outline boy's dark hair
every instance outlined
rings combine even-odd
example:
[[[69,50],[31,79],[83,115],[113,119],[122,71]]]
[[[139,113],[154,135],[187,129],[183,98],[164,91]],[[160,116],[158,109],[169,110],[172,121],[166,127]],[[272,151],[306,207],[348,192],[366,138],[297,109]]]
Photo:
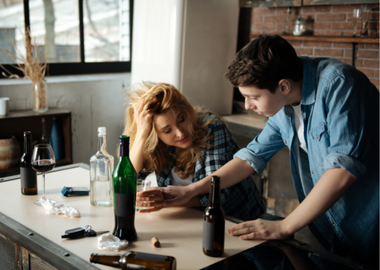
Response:
[[[290,79],[297,82],[303,79],[303,66],[294,49],[285,39],[277,35],[260,35],[259,37],[253,40],[238,52],[235,58],[230,65],[225,74],[225,78],[229,80],[234,87],[254,85],[260,89],[267,89],[272,93],[274,93],[281,79]]]

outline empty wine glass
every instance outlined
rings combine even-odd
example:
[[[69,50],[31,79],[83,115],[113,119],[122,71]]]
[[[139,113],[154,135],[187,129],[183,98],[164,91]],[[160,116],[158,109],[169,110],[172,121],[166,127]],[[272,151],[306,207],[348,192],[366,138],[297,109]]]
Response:
[[[353,17],[352,19],[354,28],[353,37],[355,37],[356,33],[357,25],[360,19],[360,15],[361,15],[360,9],[353,9]]]
[[[360,36],[365,37],[363,36],[368,36],[368,24],[371,16],[371,9],[367,9],[366,7],[363,7],[362,11],[361,9],[362,25],[360,33]]]
[[[55,167],[56,163],[54,153],[52,148],[50,144],[39,144],[34,146],[31,162],[32,168],[37,172],[39,172],[43,174],[43,197],[33,203],[38,206],[42,206],[41,202],[46,201],[45,188],[45,172],[52,170]]]

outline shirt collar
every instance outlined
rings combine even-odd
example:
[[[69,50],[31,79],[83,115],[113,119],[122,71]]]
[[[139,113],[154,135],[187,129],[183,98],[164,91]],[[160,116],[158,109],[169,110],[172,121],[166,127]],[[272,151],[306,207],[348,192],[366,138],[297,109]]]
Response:
[[[303,76],[302,95],[301,104],[304,105],[309,105],[315,103],[316,91],[316,86],[315,82],[316,76],[316,67],[312,60],[313,59],[311,59],[307,57],[299,57],[303,65]]]

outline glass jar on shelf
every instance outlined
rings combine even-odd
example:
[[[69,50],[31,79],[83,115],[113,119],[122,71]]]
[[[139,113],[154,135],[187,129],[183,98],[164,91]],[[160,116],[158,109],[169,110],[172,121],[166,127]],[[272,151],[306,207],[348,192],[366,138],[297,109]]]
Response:
[[[304,34],[305,34],[306,28],[306,21],[301,15],[294,20],[293,35],[296,36],[300,36]]]

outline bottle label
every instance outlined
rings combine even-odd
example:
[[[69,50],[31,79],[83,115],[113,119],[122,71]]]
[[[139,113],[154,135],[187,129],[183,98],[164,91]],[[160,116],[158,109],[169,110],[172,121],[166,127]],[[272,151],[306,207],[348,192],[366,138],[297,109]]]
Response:
[[[134,194],[124,194],[116,193],[116,203],[115,210],[116,216],[127,217],[132,216],[135,214],[134,203]]]
[[[36,184],[37,178],[36,171],[35,171],[30,167],[20,167],[20,171],[21,185],[22,188],[34,188]]]
[[[213,250],[213,242],[215,228],[214,230],[214,224],[206,221],[204,219],[203,224],[203,248],[207,250]]]
[[[141,252],[137,252],[135,256],[136,259],[147,260],[159,262],[165,262],[167,258],[167,256],[160,255],[154,254],[150,254]]]

